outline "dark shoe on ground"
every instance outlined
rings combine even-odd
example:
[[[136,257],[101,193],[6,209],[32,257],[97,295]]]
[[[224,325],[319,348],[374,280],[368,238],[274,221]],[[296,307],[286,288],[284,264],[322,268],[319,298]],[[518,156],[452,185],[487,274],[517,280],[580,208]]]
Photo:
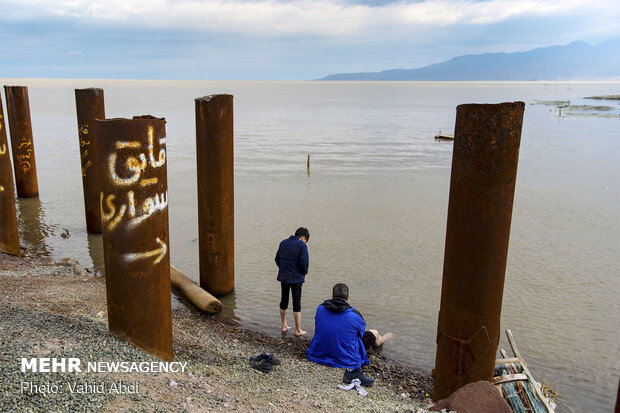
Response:
[[[263,353],[259,355],[254,357],[250,357],[250,362],[253,360],[260,360],[264,359],[265,360],[269,363],[273,365],[278,365],[280,364],[280,360],[276,358],[272,355],[268,353]]]
[[[266,360],[273,365],[278,365],[281,363],[279,359],[270,354],[265,354],[267,355],[267,359]]]
[[[343,383],[350,384],[353,379],[360,379],[362,386],[367,386],[365,387],[372,386],[374,383],[375,379],[366,376],[362,373],[360,369],[353,370],[345,370],[343,377]]]
[[[251,366],[256,369],[265,373],[268,373],[272,368],[272,364],[268,362],[264,359],[251,358],[250,361]]]

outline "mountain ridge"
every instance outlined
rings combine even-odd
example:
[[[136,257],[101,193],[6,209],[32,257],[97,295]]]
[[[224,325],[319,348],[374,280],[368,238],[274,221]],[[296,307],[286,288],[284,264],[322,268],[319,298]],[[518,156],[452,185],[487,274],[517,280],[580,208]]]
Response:
[[[527,51],[508,53],[503,52],[465,55],[455,57],[449,60],[414,69],[391,69],[378,72],[343,73],[329,75],[318,80],[365,81],[527,81],[550,80],[603,80],[620,79],[620,37],[593,45],[583,41],[575,41],[565,45],[557,45],[532,49]]]

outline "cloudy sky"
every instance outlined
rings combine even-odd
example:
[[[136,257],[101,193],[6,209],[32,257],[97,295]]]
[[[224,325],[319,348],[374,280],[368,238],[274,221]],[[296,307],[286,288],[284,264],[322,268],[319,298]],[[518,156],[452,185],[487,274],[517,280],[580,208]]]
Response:
[[[616,0],[256,0],[0,0],[0,77],[198,79],[241,79],[290,80],[315,79],[332,73],[374,71],[397,68],[415,68],[446,60],[459,55],[492,52],[512,52],[582,40],[595,44],[608,39],[620,37],[620,3]]]

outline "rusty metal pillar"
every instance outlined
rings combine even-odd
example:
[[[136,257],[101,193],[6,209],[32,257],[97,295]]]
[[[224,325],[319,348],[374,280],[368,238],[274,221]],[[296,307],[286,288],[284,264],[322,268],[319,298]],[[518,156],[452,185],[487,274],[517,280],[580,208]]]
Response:
[[[90,88],[86,89],[75,89],[79,142],[80,148],[81,168],[85,209],[87,232],[92,233],[102,233],[100,199],[100,191],[98,177],[98,170],[96,150],[96,137],[94,127],[94,123],[95,119],[105,119],[104,100],[104,96],[103,89],[97,88]]]
[[[224,296],[234,291],[234,181],[233,158],[233,95],[212,95],[195,99],[197,147],[197,170],[199,241],[200,286],[216,296]]]
[[[95,120],[95,125],[101,194],[103,238],[109,329],[110,333],[126,337],[129,342],[164,360],[171,360],[173,356],[172,340],[168,211],[165,120],[148,116],[142,116],[128,119]]]
[[[7,104],[7,109],[12,147],[14,167],[17,191],[18,196],[26,198],[38,196],[38,187],[31,120],[28,93],[28,88],[24,86],[4,86]]]
[[[500,320],[505,272],[524,107],[524,102],[495,104],[468,104],[458,106],[456,119],[441,298],[437,337],[437,349],[434,380],[433,401],[443,399],[463,385],[480,380],[491,380],[500,333]]]
[[[3,106],[0,98],[0,251],[17,256],[21,256],[14,192],[13,177],[12,167],[8,149],[8,144],[5,126]]]

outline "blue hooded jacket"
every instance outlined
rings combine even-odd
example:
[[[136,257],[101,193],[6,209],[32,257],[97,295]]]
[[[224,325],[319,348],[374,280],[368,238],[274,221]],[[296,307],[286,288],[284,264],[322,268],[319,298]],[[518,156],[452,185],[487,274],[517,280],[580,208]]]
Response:
[[[308,272],[309,258],[308,250],[305,242],[292,235],[287,239],[283,240],[280,244],[275,257],[275,261],[279,269],[278,273],[277,280],[284,283],[295,284],[302,284],[305,280],[305,276]]]
[[[368,358],[362,340],[367,325],[360,313],[344,301],[331,299],[326,301],[317,308],[315,319],[315,334],[306,353],[308,359],[317,363],[333,367],[355,369],[359,368],[363,365],[368,363]]]

